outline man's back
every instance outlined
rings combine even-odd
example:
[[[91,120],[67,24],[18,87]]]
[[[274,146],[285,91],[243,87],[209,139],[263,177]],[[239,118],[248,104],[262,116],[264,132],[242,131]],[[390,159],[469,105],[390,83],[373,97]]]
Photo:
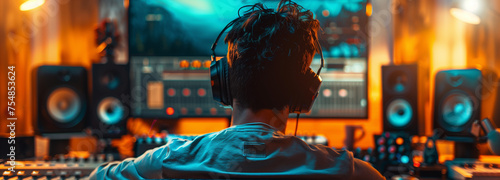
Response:
[[[347,151],[335,151],[324,146],[310,146],[303,141],[293,136],[286,136],[265,123],[249,123],[228,128],[219,132],[203,135],[191,141],[180,139],[174,139],[166,145],[149,151],[138,158],[126,160],[121,164],[111,164],[99,168],[93,173],[96,177],[119,178],[123,177],[130,178],[189,178],[212,179],[241,178],[280,178],[329,179],[381,179],[380,174],[366,163],[353,158],[352,153]]]

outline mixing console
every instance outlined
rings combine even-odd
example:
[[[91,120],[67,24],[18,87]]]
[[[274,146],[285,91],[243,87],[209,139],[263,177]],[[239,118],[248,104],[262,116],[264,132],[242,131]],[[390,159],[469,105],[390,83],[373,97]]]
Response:
[[[455,160],[453,161],[449,161],[444,164],[447,166],[448,172],[448,178],[452,179],[461,180],[466,180],[464,179],[473,180],[477,180],[500,179],[500,163],[496,162],[486,162],[470,160]]]
[[[95,156],[92,155],[88,158],[73,158],[75,157],[68,158],[63,156],[47,161],[15,161],[15,167],[13,172],[11,168],[12,166],[8,161],[0,165],[0,180],[14,179],[25,180],[74,180],[87,179],[91,172],[97,167],[103,163],[113,161],[114,159],[112,155],[106,155],[102,154]]]
[[[369,163],[383,175],[387,177],[391,177],[394,175],[404,174],[408,174],[413,167],[412,156],[413,151],[412,144],[409,135],[404,133],[394,132],[385,132],[380,135],[374,135],[375,143],[375,149],[370,148],[363,150],[360,148],[356,148],[353,152],[354,157]]]

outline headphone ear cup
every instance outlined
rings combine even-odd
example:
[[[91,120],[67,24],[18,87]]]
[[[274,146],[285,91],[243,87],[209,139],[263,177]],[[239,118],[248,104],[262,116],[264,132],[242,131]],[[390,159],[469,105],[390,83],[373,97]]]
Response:
[[[210,68],[211,83],[212,89],[212,93],[214,100],[220,103],[225,106],[233,105],[232,104],[232,98],[230,93],[229,82],[229,72],[228,74],[229,67],[226,58],[223,58],[218,61],[214,59],[212,60]]]
[[[214,100],[220,103],[222,103],[221,94],[222,92],[220,86],[221,86],[220,77],[220,72],[218,67],[220,62],[219,62],[214,59],[211,61],[210,70],[211,85],[212,91],[212,95]]]
[[[322,81],[321,77],[316,74],[311,68],[309,68],[304,75],[299,76],[298,80],[297,94],[293,96],[289,105],[289,113],[308,113],[311,109],[319,92]]]
[[[232,105],[232,98],[230,88],[229,70],[229,66],[227,58],[223,58],[219,60],[220,64],[221,74],[221,91],[223,91],[222,95],[221,93],[223,103],[226,105]]]

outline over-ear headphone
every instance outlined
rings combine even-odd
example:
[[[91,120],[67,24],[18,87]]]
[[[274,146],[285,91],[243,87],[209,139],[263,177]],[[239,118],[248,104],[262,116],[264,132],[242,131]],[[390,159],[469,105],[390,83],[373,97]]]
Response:
[[[321,77],[319,75],[324,65],[324,60],[321,47],[318,40],[315,39],[321,58],[321,66],[316,74],[309,66],[305,74],[300,76],[297,80],[301,85],[295,89],[297,94],[292,96],[289,105],[289,113],[309,113],[318,94],[322,81]],[[212,93],[214,100],[225,106],[232,106],[232,99],[229,82],[229,66],[227,58],[223,57],[217,61],[215,50],[218,41],[223,33],[236,22],[240,18],[237,18],[229,23],[220,33],[217,37],[211,48],[212,52],[210,70]]]

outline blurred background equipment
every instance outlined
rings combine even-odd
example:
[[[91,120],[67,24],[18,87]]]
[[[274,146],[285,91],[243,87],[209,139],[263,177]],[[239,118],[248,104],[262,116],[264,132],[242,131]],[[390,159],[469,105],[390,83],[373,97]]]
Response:
[[[490,150],[496,155],[500,155],[500,131],[499,129],[494,127],[489,120],[490,119],[485,119],[480,123],[482,123],[484,128],[485,128],[485,133],[487,136],[488,140],[487,140]]]
[[[100,154],[96,156],[92,155],[85,157],[71,157],[63,155],[58,155],[53,158],[45,160],[21,161],[16,161],[15,167],[15,171],[10,171],[8,168],[12,166],[7,162],[0,161],[0,178],[10,179],[14,178],[23,179],[63,179],[82,180],[87,179],[90,174],[95,168],[104,163],[114,161],[113,156],[109,155]]]
[[[382,66],[382,89],[383,127],[384,131],[393,132],[405,132],[411,135],[416,135],[420,134],[419,129],[419,123],[418,106],[417,69],[417,65],[401,65],[397,66],[393,65]]]
[[[411,139],[408,133],[402,132],[385,132],[381,135],[375,135],[374,139],[376,139],[375,148],[373,152],[373,156],[370,160],[373,165],[379,172],[383,173],[387,172],[395,175],[408,174],[413,167],[412,156]]]
[[[36,75],[36,79],[35,84],[37,89],[35,99],[37,99],[37,106],[34,110],[36,111],[37,123],[36,129],[40,134],[50,133],[81,132],[87,125],[87,109],[88,105],[87,78],[87,72],[84,67],[68,66],[40,66],[34,74]]]
[[[462,140],[467,141],[465,138],[474,136],[470,133],[471,126],[474,120],[481,119],[481,105],[482,75],[480,70],[474,69],[460,69],[456,70],[447,70],[438,72],[435,79],[434,112],[434,128],[440,129],[444,131],[445,138],[452,140]]]
[[[91,112],[91,119],[92,133],[100,138],[117,138],[126,133],[126,125],[130,112],[130,73],[128,64],[116,64],[115,49],[119,42],[119,35],[116,23],[106,18],[96,30],[96,39],[97,49],[104,64],[92,64],[92,89]]]
[[[111,63],[105,64],[92,64],[92,94],[90,119],[93,133],[101,138],[112,137],[119,137],[127,132],[126,123],[130,113],[129,103],[130,103],[129,69],[128,65],[122,65]]]

